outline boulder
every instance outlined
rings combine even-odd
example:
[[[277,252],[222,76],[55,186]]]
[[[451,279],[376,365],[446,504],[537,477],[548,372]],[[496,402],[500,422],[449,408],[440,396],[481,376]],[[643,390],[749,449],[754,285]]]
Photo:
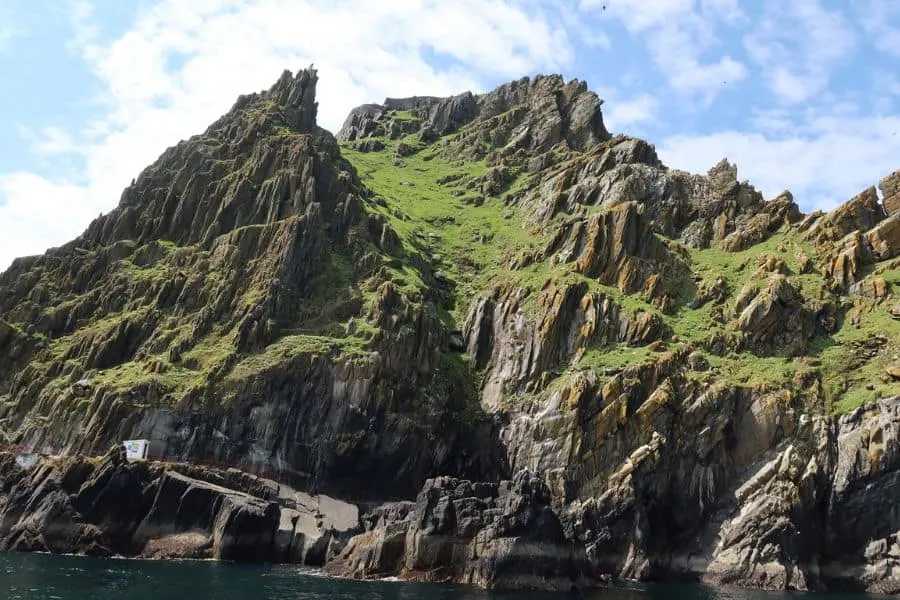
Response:
[[[327,558],[340,550],[349,539],[361,531],[359,508],[355,505],[323,495],[314,496],[282,487],[281,498],[282,509],[277,541],[278,555],[282,561],[320,567],[324,564]]]
[[[781,349],[791,349],[795,351],[801,349],[814,325],[814,319],[804,305],[800,292],[790,284],[787,277],[777,274],[770,277],[761,285],[751,281],[740,293],[736,306],[737,316],[734,323],[736,329],[745,335],[744,345],[761,354],[769,354]]]

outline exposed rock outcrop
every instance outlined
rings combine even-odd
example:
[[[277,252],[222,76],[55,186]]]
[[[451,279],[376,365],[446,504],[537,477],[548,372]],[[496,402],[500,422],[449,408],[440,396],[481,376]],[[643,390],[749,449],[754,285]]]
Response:
[[[276,560],[288,563],[295,563],[321,567],[325,562],[327,557],[339,551],[352,536],[360,532],[360,520],[359,507],[324,495],[311,496],[303,492],[280,488],[281,517],[276,542]]]
[[[353,539],[325,566],[328,573],[367,578],[393,575],[415,580],[475,583],[492,589],[505,587],[563,589],[599,580],[609,572],[642,579],[674,574],[697,577],[706,583],[795,590],[860,588],[879,593],[893,593],[900,589],[896,576],[896,512],[890,506],[897,482],[896,437],[900,431],[900,397],[884,401],[840,420],[789,414],[782,403],[762,398],[742,407],[743,401],[715,391],[719,401],[704,407],[692,406],[684,418],[718,421],[719,432],[704,433],[699,439],[672,439],[655,432],[607,476],[607,493],[554,508],[551,491],[526,470],[501,486],[442,478],[428,481],[415,502],[380,506],[365,517],[366,531]],[[708,465],[696,464],[696,452],[706,452]],[[714,416],[724,407],[725,419]]]
[[[643,346],[666,336],[669,329],[661,319],[650,313],[628,314],[610,298],[603,294],[589,291],[585,283],[560,288],[550,287],[540,294],[536,307],[538,319],[529,318],[525,304],[528,293],[522,288],[497,288],[492,297],[478,299],[472,304],[464,329],[467,350],[477,369],[487,369],[482,389],[482,402],[493,407],[499,406],[503,397],[510,394],[521,395],[537,388],[552,370],[578,360],[590,348],[603,348],[619,342]]]
[[[522,471],[511,481],[504,481],[499,484],[477,483],[448,478],[429,479],[415,502],[381,506],[374,511],[368,521],[366,532],[350,540],[345,549],[326,566],[326,572],[343,576],[370,578],[397,575],[405,579],[420,581],[454,581],[492,589],[546,589],[566,591],[584,584],[587,564],[582,551],[578,551],[565,537],[560,521],[550,507],[550,493],[545,484],[528,471]]]
[[[640,204],[624,203],[585,219],[569,222],[559,230],[544,252],[552,264],[574,262],[573,270],[626,293],[640,293],[652,303],[664,310],[670,309],[675,301],[672,286],[687,273],[678,256],[670,252],[665,244],[656,238]]]
[[[7,550],[46,551],[110,556],[116,554],[162,557],[212,558],[243,561],[266,561],[272,559],[280,509],[276,503],[236,490],[208,483],[144,462],[129,464],[125,459],[124,448],[113,448],[101,462],[77,458],[41,464],[29,472],[17,469],[11,455],[4,455],[2,469],[4,499],[0,508],[0,548]]]
[[[401,99],[386,99],[382,105],[364,105],[352,110],[338,134],[338,140],[349,141],[382,136],[394,138],[421,128],[423,141],[454,133],[466,125],[472,125],[466,133],[466,145],[472,152],[479,153],[478,141],[490,142],[491,146],[504,148],[504,152],[524,151],[529,155],[542,154],[560,143],[574,150],[586,150],[607,139],[609,135],[604,126],[600,109],[602,101],[588,89],[584,82],[573,80],[567,83],[558,75],[522,79],[502,86],[482,96],[466,93],[448,98],[416,97]],[[395,115],[405,113],[401,119]]]
[[[851,233],[859,231],[864,232],[874,227],[887,216],[878,198],[875,188],[871,186],[855,197],[818,220],[808,231],[807,236],[817,244],[822,245],[839,240]]]
[[[807,231],[806,236],[814,242],[828,262],[827,272],[836,287],[845,288],[855,283],[865,266],[900,255],[900,218],[895,214],[889,217],[877,196],[875,188],[871,187],[830,213],[815,220]]]
[[[805,349],[805,341],[809,338],[816,325],[813,314],[802,304],[802,297],[799,291],[792,286],[784,275],[777,274],[771,276],[765,281],[758,284],[750,283],[739,295],[735,308],[736,313],[735,328],[745,336],[740,346],[753,348],[758,354],[770,354],[777,350],[799,353]]]
[[[900,169],[880,181],[879,187],[883,195],[884,201],[884,208],[888,215],[893,215],[900,214]]]

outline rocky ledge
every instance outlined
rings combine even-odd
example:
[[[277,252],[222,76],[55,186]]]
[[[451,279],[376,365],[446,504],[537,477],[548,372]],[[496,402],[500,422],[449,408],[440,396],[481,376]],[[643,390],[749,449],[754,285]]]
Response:
[[[49,552],[103,556],[127,556],[152,559],[192,558],[252,562],[276,562],[323,566],[328,573],[347,577],[367,578],[399,574],[408,580],[462,582],[489,588],[567,589],[590,584],[590,568],[583,551],[567,539],[559,518],[550,505],[550,492],[545,483],[529,472],[520,472],[512,482],[476,483],[445,477],[428,480],[415,502],[399,502],[372,506],[362,514],[358,506],[325,496],[312,496],[235,469],[221,470],[192,465],[126,460],[124,448],[114,447],[102,458],[73,457],[43,460],[34,466],[22,467],[15,454],[0,454],[0,550]]]
[[[206,558],[250,562],[297,562],[321,566],[329,544],[359,530],[357,507],[325,497],[311,497],[234,469],[224,471],[189,465],[125,460],[124,448],[113,448],[100,460],[80,456],[43,461],[29,469],[18,466],[15,455],[3,454],[0,460],[0,550],[53,552],[108,556],[118,555],[148,558]]]

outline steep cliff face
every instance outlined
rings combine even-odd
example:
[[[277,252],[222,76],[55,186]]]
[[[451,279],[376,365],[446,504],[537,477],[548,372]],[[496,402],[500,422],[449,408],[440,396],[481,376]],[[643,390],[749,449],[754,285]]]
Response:
[[[412,494],[426,476],[449,471],[495,477],[500,467],[492,455],[464,450],[466,436],[495,436],[467,386],[445,374],[466,369],[459,357],[448,351],[448,327],[441,321],[432,292],[405,281],[430,276],[417,270],[415,256],[394,242],[397,234],[367,208],[371,196],[342,157],[333,136],[315,126],[315,71],[300,71],[295,77],[286,72],[270,91],[240,98],[232,110],[204,133],[169,149],[124,192],[118,208],[94,221],[80,238],[43,256],[21,259],[0,277],[0,310],[4,369],[0,379],[3,419],[23,445],[94,454],[125,438],[149,438],[159,456],[210,459],[260,471],[278,472],[297,481],[356,496]]]
[[[613,574],[637,578],[681,577],[778,589],[846,587],[895,591],[896,514],[888,507],[895,493],[900,361],[900,222],[894,206],[896,173],[864,192],[828,214],[802,215],[789,191],[767,201],[724,160],[700,176],[667,168],[648,142],[606,132],[598,98],[583,83],[549,75],[512,82],[486,94],[395,99],[354,109],[336,138],[315,126],[315,71],[286,74],[267,92],[244,97],[206,132],[168,150],[124,192],[118,209],[97,219],[80,238],[41,257],[22,258],[0,277],[0,420],[12,442],[59,452],[97,454],[123,438],[148,438],[162,457],[224,462],[304,487],[377,503],[362,518],[364,532],[315,550],[333,573],[450,580],[492,587],[568,587]]]

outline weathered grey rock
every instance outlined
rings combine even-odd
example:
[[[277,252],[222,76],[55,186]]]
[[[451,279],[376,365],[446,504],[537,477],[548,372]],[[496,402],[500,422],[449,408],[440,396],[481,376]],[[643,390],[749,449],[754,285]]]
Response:
[[[365,139],[358,142],[354,147],[361,152],[379,152],[385,148],[385,144],[381,141],[376,139]]]
[[[12,550],[37,550],[110,556],[116,554],[167,557],[209,558],[255,562],[272,560],[279,515],[278,504],[237,490],[210,484],[146,462],[127,463],[123,448],[113,448],[102,462],[94,463],[79,457],[55,463],[46,461],[28,472],[16,467],[11,455],[4,455],[1,475],[4,497],[0,509],[0,548]]]
[[[818,220],[807,232],[807,237],[820,245],[826,245],[841,239],[849,234],[857,231],[866,232],[887,217],[885,211],[879,200],[874,186],[872,186]]]
[[[540,312],[535,320],[529,319],[521,308],[527,295],[522,288],[497,288],[491,298],[480,298],[472,304],[463,329],[469,354],[478,369],[486,369],[482,392],[483,403],[496,408],[505,394],[521,395],[552,369],[577,361],[587,348],[617,343],[647,344],[667,336],[668,328],[660,319],[648,313],[629,314],[606,295],[588,290],[586,285],[577,284],[558,288],[552,286],[543,292],[537,302]]]
[[[377,119],[383,114],[384,110],[382,106],[374,104],[365,104],[353,109],[346,119],[342,127],[336,135],[337,139],[344,141],[355,141],[369,136],[375,131]]]
[[[896,256],[900,256],[900,214],[894,214],[877,225],[867,232],[866,236],[866,240],[871,248],[874,261],[888,260]]]
[[[277,547],[280,561],[317,566],[323,566],[327,557],[339,551],[350,538],[361,531],[361,526],[358,506],[323,495],[314,496],[282,486],[280,496],[282,506],[281,519],[279,526]]]
[[[895,215],[900,213],[900,170],[898,170],[881,180],[879,187],[883,195],[884,208],[888,215]]]
[[[819,254],[826,260],[826,273],[832,278],[833,288],[846,289],[855,284],[866,266],[881,260],[892,258],[900,253],[900,219],[895,214],[889,217],[884,206],[879,201],[875,188],[870,187],[833,211],[815,220],[806,232],[806,236],[818,246]]]
[[[464,126],[474,124],[470,135],[491,137],[493,147],[504,147],[509,154],[521,149],[532,156],[542,154],[560,144],[575,150],[587,150],[610,138],[602,121],[601,100],[589,90],[584,82],[573,80],[567,83],[558,75],[525,78],[502,86],[486,94],[474,95],[469,92],[446,98],[431,97],[387,98],[382,105],[364,105],[352,110],[337,136],[342,141],[358,140],[370,136],[389,135],[392,127],[403,127],[389,115],[397,111],[412,113],[416,118],[415,122],[424,124],[420,134],[422,141],[427,143],[439,136],[454,133]]]
[[[897,552],[897,535],[900,531],[900,520],[896,500],[900,495],[900,396],[876,402],[841,418],[836,429],[836,449],[826,518],[825,545],[821,563],[822,575],[836,585],[861,585],[873,593],[900,593],[900,556]]]
[[[326,573],[363,578],[397,575],[406,579],[422,581],[454,581],[494,589],[540,589],[567,590],[584,584],[587,564],[583,556],[565,538],[560,522],[550,507],[550,493],[545,484],[528,471],[522,471],[514,479],[496,484],[480,484],[446,477],[428,480],[413,505],[405,503],[380,507],[373,513],[372,528],[352,539],[342,553],[326,564]]]
[[[284,74],[269,91],[240,98],[231,111],[204,132],[167,150],[124,193],[119,207],[95,220],[77,240],[33,261],[22,261],[0,276],[0,395],[5,399],[0,414],[23,445],[93,455],[124,439],[149,439],[157,457],[181,460],[214,460],[257,472],[275,473],[298,487],[379,500],[413,495],[429,473],[447,472],[479,478],[497,477],[492,458],[462,450],[467,435],[495,437],[485,416],[473,427],[456,420],[463,403],[478,404],[474,396],[458,394],[437,369],[448,349],[449,332],[441,322],[433,298],[413,302],[392,292],[370,307],[352,285],[329,290],[320,283],[332,275],[332,256],[343,256],[363,279],[382,272],[403,248],[399,237],[386,220],[368,216],[364,199],[370,195],[340,155],[335,139],[315,125],[315,71]],[[283,354],[272,346],[314,321],[346,323],[349,318],[372,319],[381,328],[367,356],[337,361],[340,343],[322,352],[308,352],[288,340]],[[41,356],[53,364],[14,378],[36,350],[37,339],[75,337],[63,355]],[[92,370],[112,370],[133,362],[144,362],[130,386],[117,377],[88,389],[74,384]],[[409,446],[419,449],[402,469],[396,460]],[[333,315],[310,309],[327,296]],[[165,375],[193,373],[191,385],[171,385],[186,380]],[[35,333],[30,336],[8,323],[30,323]],[[86,328],[84,323],[106,319],[115,326]],[[423,410],[426,395],[439,410]]]
[[[773,200],[766,202],[762,210],[754,215],[738,229],[726,236],[723,242],[723,248],[728,251],[735,252],[740,251],[763,241],[779,229],[797,222],[801,220],[801,214],[789,191],[785,191]]]
[[[770,354],[778,350],[800,353],[815,327],[815,315],[811,314],[802,303],[802,296],[788,281],[784,275],[774,274],[763,282],[750,282],[737,298],[735,328],[745,335],[742,346],[752,348],[757,354]]]
[[[898,346],[891,336],[864,330],[891,324],[899,227],[871,189],[832,213],[803,218],[788,191],[767,202],[725,159],[701,176],[667,169],[647,141],[607,134],[598,98],[581,82],[543,76],[512,82],[484,95],[391,99],[353,111],[340,135],[358,150],[421,155],[343,158],[335,138],[315,125],[315,71],[283,76],[270,90],[245,97],[205,132],[170,149],[123,193],[119,208],[97,219],[80,238],[41,257],[22,259],[0,277],[0,421],[12,442],[56,452],[94,454],[125,438],[150,438],[152,452],[183,464],[127,464],[119,449],[101,462],[66,458],[29,468],[30,454],[0,461],[0,543],[9,548],[158,557],[208,557],[305,562],[345,575],[457,581],[485,586],[563,589],[613,575],[642,579],[689,577],[712,583],[784,589],[896,589],[896,400],[865,406],[842,420],[825,415],[843,389],[874,395],[892,387]],[[835,366],[834,346],[780,365],[778,360],[823,347],[837,327],[858,326],[861,340],[834,338],[847,362]],[[289,483],[301,492],[237,469],[212,469],[188,464],[195,460],[224,462]],[[409,205],[418,195],[445,214],[426,219]],[[441,165],[441,175],[427,176],[429,160]],[[452,320],[468,307],[461,332]]]
[[[383,104],[387,110],[410,111],[419,116],[428,123],[428,125],[441,135],[454,132],[461,126],[473,120],[477,115],[477,109],[475,96],[469,92],[448,98],[422,97],[415,97],[400,99],[387,98]]]

